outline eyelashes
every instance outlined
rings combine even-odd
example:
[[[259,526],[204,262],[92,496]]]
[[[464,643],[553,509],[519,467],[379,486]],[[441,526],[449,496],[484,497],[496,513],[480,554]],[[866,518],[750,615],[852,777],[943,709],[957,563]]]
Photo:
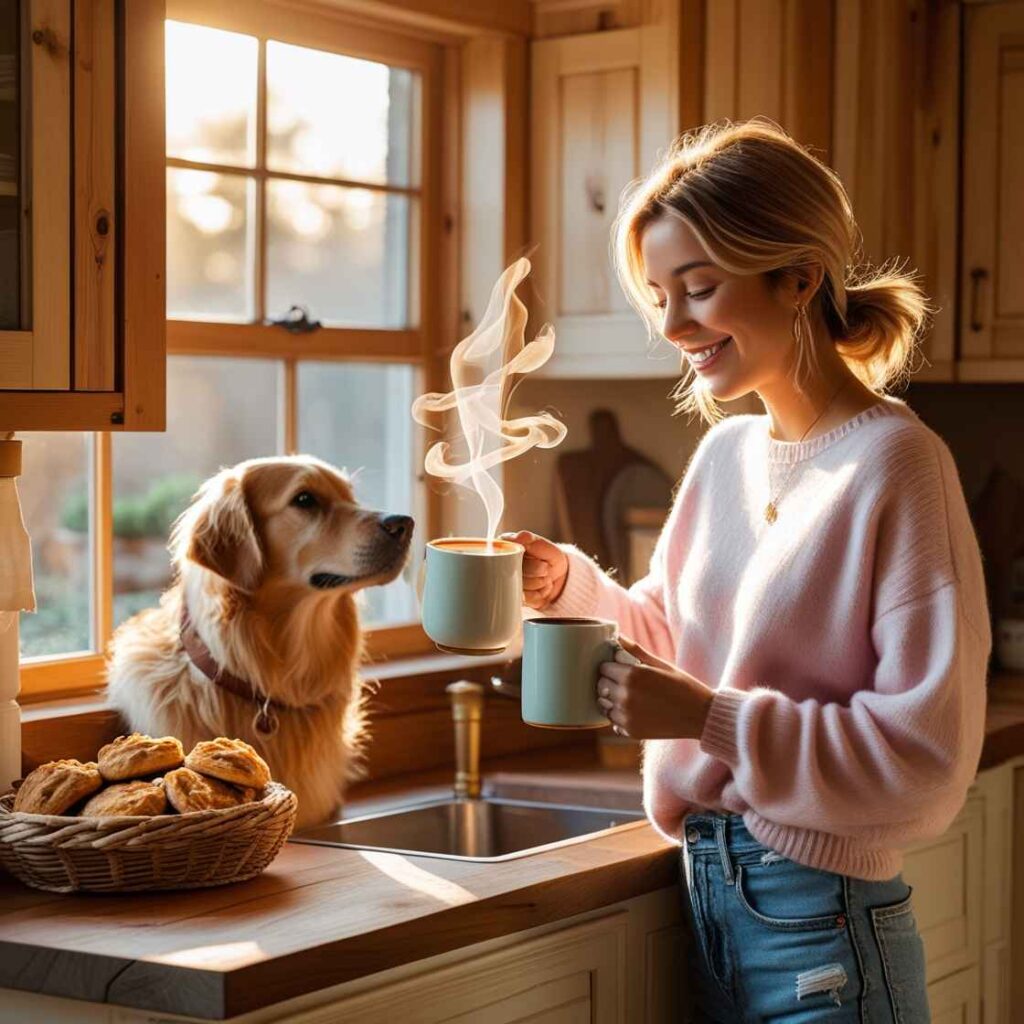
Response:
[[[715,291],[715,287],[709,287],[698,292],[690,293],[686,293],[686,297],[693,300],[702,300],[708,297]],[[667,303],[666,299],[655,303],[656,308],[660,310],[665,310]]]

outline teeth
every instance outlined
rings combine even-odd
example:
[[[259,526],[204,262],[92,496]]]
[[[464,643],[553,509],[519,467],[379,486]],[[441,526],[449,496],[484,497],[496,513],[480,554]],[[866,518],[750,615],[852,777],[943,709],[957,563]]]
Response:
[[[709,348],[696,353],[689,354],[689,358],[692,362],[701,363],[715,355],[723,346],[725,342],[714,344]]]

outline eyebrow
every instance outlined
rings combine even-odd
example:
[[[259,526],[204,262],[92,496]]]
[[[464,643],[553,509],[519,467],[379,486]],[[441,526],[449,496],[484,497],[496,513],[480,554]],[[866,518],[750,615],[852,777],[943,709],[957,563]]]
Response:
[[[696,260],[676,267],[672,270],[670,276],[674,278],[678,277],[690,270],[697,267],[708,266],[714,266],[710,261]],[[648,280],[648,284],[652,286],[656,286],[655,282]]]

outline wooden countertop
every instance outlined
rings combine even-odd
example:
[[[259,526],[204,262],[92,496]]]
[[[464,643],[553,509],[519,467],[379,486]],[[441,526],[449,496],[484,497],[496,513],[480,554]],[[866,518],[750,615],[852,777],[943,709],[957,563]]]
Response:
[[[124,896],[60,896],[34,891],[7,877],[0,878],[0,986],[155,1011],[216,1019],[232,1016],[411,961],[570,916],[672,885],[678,878],[677,852],[644,823],[621,832],[513,861],[486,864],[288,844],[264,874],[248,883],[183,893]],[[618,806],[635,806],[640,791],[637,772],[602,770],[591,747],[507,757],[484,767],[492,788],[500,795],[527,797],[542,789],[554,800],[560,788],[578,794],[589,787]],[[992,680],[982,769],[1024,754],[1024,678]],[[397,800],[400,791],[394,780],[356,788],[348,813],[373,811]],[[445,790],[448,772],[423,774],[400,790],[402,802]]]

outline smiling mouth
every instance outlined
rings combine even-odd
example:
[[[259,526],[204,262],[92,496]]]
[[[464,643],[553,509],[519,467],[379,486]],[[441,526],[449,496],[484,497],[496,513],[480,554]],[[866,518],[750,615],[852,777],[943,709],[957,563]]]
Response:
[[[729,336],[717,343],[702,349],[686,352],[686,356],[694,366],[701,366],[711,360],[731,342],[732,338]]]

